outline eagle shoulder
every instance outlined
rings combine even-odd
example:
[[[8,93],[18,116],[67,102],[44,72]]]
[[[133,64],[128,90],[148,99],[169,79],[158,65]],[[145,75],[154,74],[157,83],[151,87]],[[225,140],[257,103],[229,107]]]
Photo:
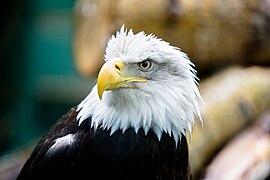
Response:
[[[45,171],[49,169],[57,169],[48,166],[55,166],[55,167],[59,166],[63,168],[64,166],[71,162],[74,157],[72,157],[76,148],[77,144],[76,138],[76,134],[78,130],[78,126],[76,118],[77,114],[77,107],[73,107],[57,121],[57,122],[49,131],[46,135],[42,137],[29,157],[23,167],[17,179],[31,179],[31,177],[35,177],[35,174],[43,174],[39,171]]]

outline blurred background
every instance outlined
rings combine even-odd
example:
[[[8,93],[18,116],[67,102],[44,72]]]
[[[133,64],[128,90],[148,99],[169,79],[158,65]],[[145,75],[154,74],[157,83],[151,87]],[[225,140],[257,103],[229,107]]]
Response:
[[[103,56],[108,38],[120,28],[122,24],[136,32],[143,31],[147,33],[152,33],[178,47],[188,55],[196,66],[200,80],[200,90],[205,102],[202,108],[204,126],[196,125],[190,143],[190,151],[191,165],[194,179],[270,179],[270,0],[246,0],[242,1],[228,0],[148,0],[146,4],[144,0],[41,0],[6,0],[1,3],[0,56],[0,180],[7,180],[14,179],[25,161],[33,149],[35,144],[64,113],[77,104],[88,94],[94,84],[98,71],[103,63]]]

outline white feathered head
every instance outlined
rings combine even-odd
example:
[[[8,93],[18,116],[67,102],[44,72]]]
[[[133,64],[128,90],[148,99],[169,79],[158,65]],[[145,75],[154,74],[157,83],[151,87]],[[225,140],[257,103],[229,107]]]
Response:
[[[110,130],[112,135],[118,129],[124,131],[130,127],[134,128],[136,132],[142,127],[146,135],[151,128],[160,140],[162,133],[167,133],[175,138],[176,144],[181,136],[185,134],[187,130],[191,133],[196,115],[201,121],[199,106],[201,99],[197,86],[197,79],[193,65],[185,53],[181,52],[179,48],[172,46],[168,43],[152,35],[147,35],[143,32],[134,34],[132,30],[127,31],[123,26],[108,42],[105,55],[105,63],[99,72],[97,84],[86,98],[78,107],[79,114],[77,118],[80,123],[91,116],[91,126],[95,128],[101,128]]]

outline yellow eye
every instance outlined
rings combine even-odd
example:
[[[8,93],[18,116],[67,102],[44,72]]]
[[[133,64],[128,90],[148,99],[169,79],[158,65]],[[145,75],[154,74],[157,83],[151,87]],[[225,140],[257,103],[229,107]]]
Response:
[[[152,69],[153,65],[152,61],[148,59],[146,60],[145,60],[141,62],[138,63],[139,69],[143,71],[148,71]]]

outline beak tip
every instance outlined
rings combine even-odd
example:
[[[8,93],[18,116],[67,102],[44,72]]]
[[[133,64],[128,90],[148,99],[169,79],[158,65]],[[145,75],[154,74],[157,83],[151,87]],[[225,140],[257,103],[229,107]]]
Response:
[[[102,95],[98,94],[99,99],[102,100]]]
[[[102,99],[102,98],[104,90],[100,89],[100,87],[98,87],[98,96],[101,101]]]

